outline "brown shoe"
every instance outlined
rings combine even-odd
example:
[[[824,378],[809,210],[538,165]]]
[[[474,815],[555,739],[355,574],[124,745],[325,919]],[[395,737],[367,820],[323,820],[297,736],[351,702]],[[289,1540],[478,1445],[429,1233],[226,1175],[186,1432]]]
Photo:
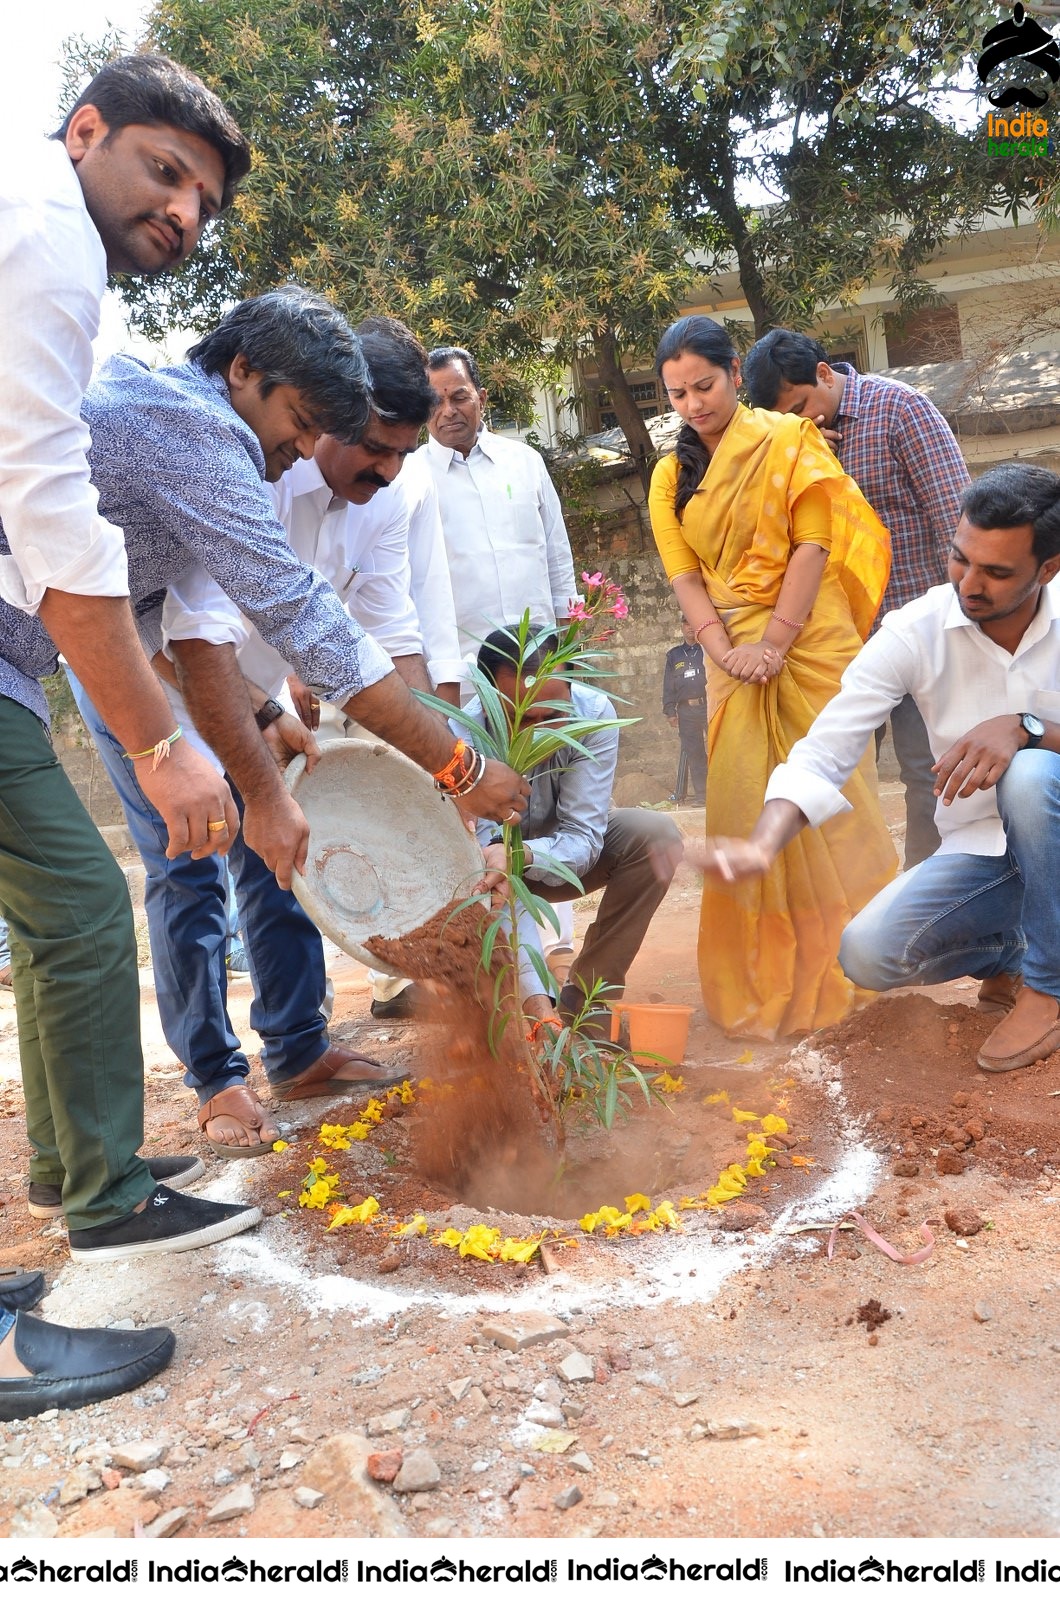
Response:
[[[405,1068],[386,1069],[381,1063],[336,1044],[331,1044],[323,1054],[298,1076],[270,1084],[273,1099],[284,1102],[363,1091],[381,1090],[403,1081],[410,1075]],[[364,1071],[355,1078],[339,1078],[335,1075],[349,1063],[363,1064]]]
[[[211,1098],[198,1112],[198,1125],[211,1149],[223,1159],[240,1159],[257,1157],[271,1152],[273,1143],[280,1137],[280,1130],[252,1091],[242,1084],[231,1086]],[[229,1143],[211,1136],[207,1131],[209,1124],[219,1119],[225,1119],[239,1126],[251,1135],[251,1143]]]
[[[1021,973],[1004,973],[984,979],[980,985],[977,1002],[977,1011],[986,1014],[1006,1014],[1012,1010],[1023,982]]]
[[[1003,1018],[984,1043],[977,1060],[979,1068],[991,1072],[1003,1072],[1031,1065],[1060,1049],[1060,1001],[1024,987],[1012,1011]]]

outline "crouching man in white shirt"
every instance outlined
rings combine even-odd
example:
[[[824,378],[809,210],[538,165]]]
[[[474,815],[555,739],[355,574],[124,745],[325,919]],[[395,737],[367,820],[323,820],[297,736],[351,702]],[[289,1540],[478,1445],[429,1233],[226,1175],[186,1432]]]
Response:
[[[964,976],[981,978],[979,1008],[1004,1013],[978,1055],[978,1067],[995,1073],[1029,1065],[1060,1049],[1060,889],[1060,585],[1050,583],[1060,570],[1060,477],[1038,466],[1005,464],[987,473],[967,488],[949,557],[949,582],[890,614],[847,669],[841,689],[768,782],[765,806],[748,839],[716,839],[686,847],[687,860],[728,882],[762,873],[805,825],[817,826],[848,807],[841,790],[875,729],[909,693],[924,717],[935,761],[939,850],[889,885],[854,918],[845,931],[838,959],[855,983],[873,990],[940,983]]]

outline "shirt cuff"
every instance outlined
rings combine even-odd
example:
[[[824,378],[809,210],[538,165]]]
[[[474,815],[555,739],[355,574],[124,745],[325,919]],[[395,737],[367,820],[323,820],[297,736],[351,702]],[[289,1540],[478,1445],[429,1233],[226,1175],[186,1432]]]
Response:
[[[441,658],[436,660],[432,659],[427,662],[428,671],[432,681],[436,685],[462,682],[466,674],[466,667],[462,658]]]
[[[47,590],[95,597],[124,598],[129,596],[127,561],[123,535],[102,519],[97,519],[97,526],[103,531],[86,549],[60,567],[50,570],[46,554],[31,544],[21,546],[18,556],[0,557],[0,597],[16,609],[32,615],[36,613]]]
[[[811,826],[817,827],[832,817],[853,809],[851,804],[837,787],[828,780],[788,763],[776,767],[768,780],[764,802],[781,799],[794,803],[803,812]]]
[[[338,689],[323,688],[318,685],[314,687],[322,699],[331,704],[342,705],[362,691],[378,682],[396,670],[390,657],[375,641],[370,635],[365,632],[355,645],[357,678],[353,683]]]

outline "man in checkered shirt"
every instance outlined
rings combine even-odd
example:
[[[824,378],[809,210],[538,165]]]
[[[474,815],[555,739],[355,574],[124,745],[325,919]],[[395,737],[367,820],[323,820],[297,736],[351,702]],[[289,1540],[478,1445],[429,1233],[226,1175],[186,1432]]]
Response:
[[[814,419],[833,446],[845,471],[854,479],[892,535],[892,572],[876,621],[947,580],[947,559],[969,475],[957,442],[943,416],[925,396],[905,384],[877,375],[861,375],[845,362],[829,364],[823,345],[806,335],[776,328],[757,342],[747,356],[743,371],[755,406]],[[906,795],[906,870],[932,855],[940,843],[936,827],[933,760],[923,720],[910,696],[894,707],[889,723]],[[883,728],[877,731],[877,750],[882,740]]]

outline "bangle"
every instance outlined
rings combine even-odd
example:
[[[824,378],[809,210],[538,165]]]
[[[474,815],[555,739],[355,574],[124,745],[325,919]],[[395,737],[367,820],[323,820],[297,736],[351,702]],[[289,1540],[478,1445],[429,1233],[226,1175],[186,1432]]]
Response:
[[[713,618],[703,623],[696,631],[694,637],[698,640],[700,633],[711,626],[716,625],[723,625],[721,618]]]
[[[254,718],[258,728],[263,732],[274,722],[286,714],[284,706],[274,698],[268,698],[254,714]]]
[[[771,614],[774,620],[795,631],[799,631],[805,626],[804,622],[799,622],[788,619],[782,616],[775,610]]]
[[[176,743],[183,735],[183,729],[179,724],[174,732],[147,749],[136,753],[124,752],[124,760],[135,761],[152,757],[152,771],[157,771],[162,761],[170,755],[172,745]]]
[[[486,756],[461,740],[452,760],[442,772],[434,776],[435,787],[444,795],[462,797],[469,793],[481,782],[485,772]]]

